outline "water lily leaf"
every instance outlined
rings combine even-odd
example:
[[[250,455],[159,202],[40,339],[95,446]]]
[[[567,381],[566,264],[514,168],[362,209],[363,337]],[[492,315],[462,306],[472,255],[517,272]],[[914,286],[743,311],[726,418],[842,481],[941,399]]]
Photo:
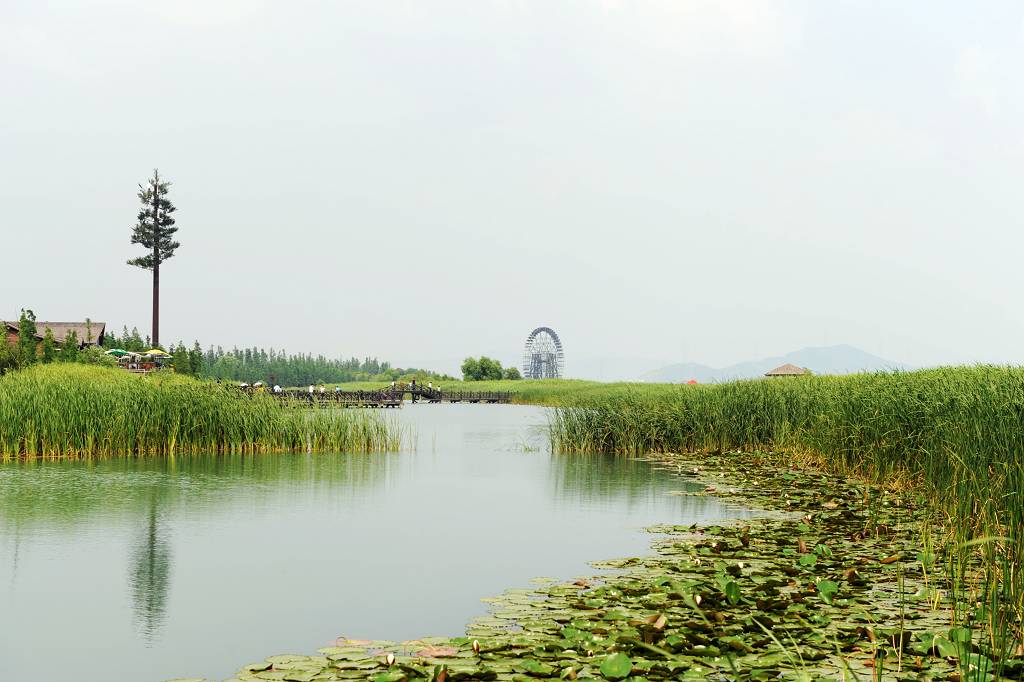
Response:
[[[546,677],[552,675],[554,671],[553,667],[531,658],[528,658],[520,661],[517,661],[513,667],[532,676]]]
[[[726,584],[724,592],[730,604],[734,606],[741,600],[741,591],[739,586],[735,581],[731,581]]]
[[[826,604],[832,604],[833,596],[838,592],[839,588],[838,584],[833,581],[826,580],[818,583],[817,586],[818,591],[821,598]]]
[[[447,646],[443,647],[431,646],[414,652],[416,656],[427,658],[434,658],[455,656],[458,652],[456,648]]]
[[[614,653],[607,657],[600,667],[601,674],[606,678],[612,680],[619,680],[628,677],[632,671],[633,665],[631,659],[626,655],[622,653]]]
[[[961,627],[956,627],[949,630],[948,636],[951,641],[961,643],[967,644],[971,643],[972,635],[969,629]]]
[[[311,682],[320,674],[320,670],[315,671],[298,671],[288,672],[283,678],[284,682]]]
[[[242,669],[247,672],[258,672],[267,670],[272,667],[272,663],[268,662],[263,662],[259,663],[249,664]]]
[[[396,671],[392,672],[385,672],[377,674],[371,678],[373,682],[404,682],[408,679],[405,672]]]
[[[938,635],[934,637],[932,644],[939,656],[945,658],[958,658],[962,650],[962,646],[952,641],[947,637],[942,635]]]

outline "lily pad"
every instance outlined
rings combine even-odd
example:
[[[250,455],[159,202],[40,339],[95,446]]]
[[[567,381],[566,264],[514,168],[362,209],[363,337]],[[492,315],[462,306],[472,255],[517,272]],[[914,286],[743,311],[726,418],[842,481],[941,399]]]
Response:
[[[633,665],[631,658],[620,652],[614,653],[607,657],[600,667],[600,671],[603,676],[610,680],[620,680],[629,676],[632,671]]]

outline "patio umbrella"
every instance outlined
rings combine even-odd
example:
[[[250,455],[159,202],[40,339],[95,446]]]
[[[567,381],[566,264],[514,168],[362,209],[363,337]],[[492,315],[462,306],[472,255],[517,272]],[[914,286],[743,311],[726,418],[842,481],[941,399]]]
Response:
[[[144,352],[143,355],[146,355],[155,357],[168,358],[173,357],[163,350],[156,348],[154,348]]]
[[[115,348],[109,350],[105,352],[105,354],[112,355],[118,357],[132,354],[128,351],[123,349]]]

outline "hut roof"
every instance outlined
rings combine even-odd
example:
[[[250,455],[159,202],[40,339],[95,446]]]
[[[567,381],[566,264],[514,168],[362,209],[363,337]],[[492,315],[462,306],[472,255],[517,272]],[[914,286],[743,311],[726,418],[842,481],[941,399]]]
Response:
[[[39,339],[43,339],[47,328],[52,330],[55,340],[58,344],[63,342],[66,337],[71,331],[75,332],[79,343],[85,345],[89,336],[89,330],[91,329],[92,344],[98,344],[105,334],[105,322],[61,322],[37,321],[35,323],[37,331],[35,336]],[[8,321],[3,323],[6,327],[15,332],[19,330],[18,321]]]
[[[808,370],[790,363],[788,363],[771,370],[764,375],[766,376],[796,376],[808,374]]]

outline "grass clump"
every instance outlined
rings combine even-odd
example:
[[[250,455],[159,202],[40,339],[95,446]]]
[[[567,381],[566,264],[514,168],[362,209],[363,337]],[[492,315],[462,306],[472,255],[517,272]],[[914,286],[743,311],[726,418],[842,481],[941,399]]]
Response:
[[[0,377],[0,459],[174,454],[321,451],[360,452],[398,450],[401,438],[396,426],[376,416],[360,412],[319,414],[286,409],[268,395],[244,395],[232,388],[172,374],[137,376],[118,369],[63,364],[34,367]]]

